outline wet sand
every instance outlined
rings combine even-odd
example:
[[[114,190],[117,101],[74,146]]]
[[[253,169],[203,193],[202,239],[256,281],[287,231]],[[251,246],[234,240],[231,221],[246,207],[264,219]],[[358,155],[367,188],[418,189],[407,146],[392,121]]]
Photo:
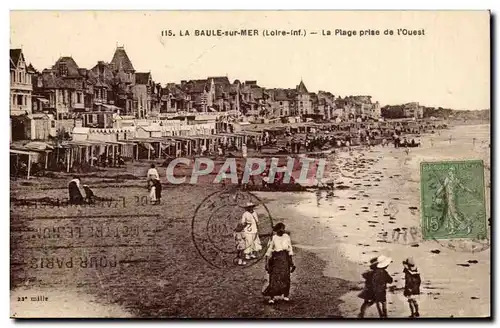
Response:
[[[337,182],[350,188],[335,191],[333,197],[327,197],[326,192],[302,193],[302,199],[297,199],[298,195],[288,196],[294,201],[288,201],[288,220],[293,228],[296,247],[312,251],[328,263],[324,272],[325,276],[336,277],[359,283],[358,289],[362,287],[361,274],[367,267],[369,259],[382,254],[392,257],[394,261],[387,271],[396,279],[388,294],[389,317],[407,317],[410,313],[408,305],[402,294],[404,283],[402,261],[411,255],[417,263],[423,279],[420,302],[420,315],[426,317],[486,317],[490,315],[490,250],[475,252],[449,248],[445,242],[423,241],[420,233],[420,203],[419,166],[421,161],[473,159],[483,159],[485,163],[486,187],[489,183],[489,151],[485,139],[489,145],[489,125],[475,127],[459,127],[423,138],[423,148],[412,148],[408,157],[402,149],[378,147],[360,152],[366,163],[373,163],[368,170],[354,175],[356,169],[335,172]],[[344,317],[355,317],[358,313],[362,300],[357,297],[359,290],[345,294],[341,308]],[[353,158],[341,153],[338,161],[345,165]],[[377,317],[377,312],[374,306],[367,313],[367,317]],[[489,214],[489,187],[486,191],[487,209]],[[461,138],[464,132],[467,128],[467,138]],[[477,138],[474,148],[472,144],[473,136]],[[448,138],[451,133],[453,137],[451,145]],[[283,197],[279,202],[287,202]]]

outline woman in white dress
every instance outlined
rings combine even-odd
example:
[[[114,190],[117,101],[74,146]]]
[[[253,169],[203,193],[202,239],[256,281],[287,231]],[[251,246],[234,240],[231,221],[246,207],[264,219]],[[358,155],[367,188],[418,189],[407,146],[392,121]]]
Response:
[[[245,158],[247,157],[247,150],[248,152],[247,146],[248,145],[244,144],[242,146],[242,157]]]
[[[244,252],[246,260],[253,259],[257,258],[257,254],[262,248],[259,236],[258,235],[258,216],[254,209],[256,205],[250,202],[249,202],[244,206],[245,210],[242,216],[241,222],[245,227],[244,231],[246,246]]]

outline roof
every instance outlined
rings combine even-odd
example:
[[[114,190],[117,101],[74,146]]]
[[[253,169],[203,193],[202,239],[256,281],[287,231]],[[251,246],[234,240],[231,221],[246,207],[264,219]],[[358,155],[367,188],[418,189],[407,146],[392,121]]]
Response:
[[[11,147],[10,152],[11,153],[23,155],[36,155],[39,154],[33,151],[25,151],[16,149],[12,149]]]
[[[72,77],[78,77],[82,76],[80,70],[78,66],[72,57],[71,57],[65,56],[67,57],[62,57],[58,59],[56,63],[54,64],[53,69],[56,70],[57,74],[61,74],[61,67],[62,65],[66,65],[67,69],[67,75],[65,76]]]
[[[32,113],[34,114],[29,114],[28,113],[27,118],[32,119],[45,119],[45,118],[49,119],[53,119],[53,115],[52,114],[38,113]]]
[[[124,48],[125,47],[117,47],[110,63],[112,64],[115,71],[121,70],[128,71],[135,71],[135,70]]]
[[[273,89],[272,91],[274,94],[274,100],[279,101],[283,101],[290,100],[294,99],[295,95],[295,91],[290,89]]]
[[[184,89],[186,92],[191,93],[203,93],[203,91],[205,91],[207,87],[207,80],[203,79],[204,80],[191,80],[185,84]]]
[[[141,125],[136,128],[141,128],[148,132],[157,132],[161,131],[161,130],[160,126],[151,125],[145,126],[144,126]]]
[[[137,72],[136,75],[136,84],[142,84],[144,85],[149,84],[151,77],[151,73],[141,73]]]
[[[28,149],[38,150],[42,151],[50,149],[54,149],[54,147],[44,142],[32,141],[34,142],[30,142],[23,146]]]
[[[22,53],[22,49],[10,49],[10,68],[16,68],[18,64],[20,58],[22,58],[24,61],[24,56]]]
[[[43,88],[52,89],[68,89],[83,90],[83,80],[79,79],[64,78],[57,76],[49,71],[44,71],[41,77],[43,85]]]
[[[297,92],[302,93],[308,93],[308,91],[306,87],[305,86],[305,85],[301,79],[299,86],[298,84],[297,88]]]
[[[37,73],[36,69],[35,69],[31,63],[30,63],[27,68],[27,72],[30,73]]]
[[[229,77],[223,76],[225,77],[208,77],[208,79],[209,81],[213,79],[216,84],[230,85],[231,84],[228,78]]]
[[[114,75],[108,63],[102,62],[104,61],[100,61],[90,70],[89,74],[90,76],[90,72],[93,73],[94,77],[100,81],[100,82],[105,84],[107,85],[112,84],[114,79]]]

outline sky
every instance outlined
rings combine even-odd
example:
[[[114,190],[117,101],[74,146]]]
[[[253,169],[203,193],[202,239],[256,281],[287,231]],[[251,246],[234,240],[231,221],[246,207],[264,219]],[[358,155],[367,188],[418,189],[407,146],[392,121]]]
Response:
[[[490,107],[490,38],[489,13],[485,11],[300,11],[227,11],[223,12],[111,11],[12,11],[10,15],[10,48],[23,48],[26,60],[39,70],[51,67],[60,56],[72,56],[80,67],[91,69],[100,59],[109,63],[117,46],[123,45],[137,72],[151,72],[154,80],[162,84],[212,76],[228,76],[230,80],[257,80],[259,85],[270,88],[277,87],[294,88],[302,79],[310,92],[329,91],[338,96],[355,95],[370,95],[382,105],[399,104],[416,101],[423,105],[459,109],[484,109]],[[232,30],[257,29],[260,35],[251,37],[194,37],[194,30]],[[263,30],[291,30],[304,29],[308,35],[263,37]],[[425,35],[410,36],[397,34],[398,29],[423,30]],[[355,36],[334,35],[336,29],[358,32]],[[378,30],[380,35],[360,36],[360,30]],[[171,30],[176,36],[161,36],[163,30]],[[191,36],[180,36],[180,31],[190,31]],[[394,35],[384,35],[385,29],[394,31]],[[323,31],[330,31],[333,35],[323,36]]]

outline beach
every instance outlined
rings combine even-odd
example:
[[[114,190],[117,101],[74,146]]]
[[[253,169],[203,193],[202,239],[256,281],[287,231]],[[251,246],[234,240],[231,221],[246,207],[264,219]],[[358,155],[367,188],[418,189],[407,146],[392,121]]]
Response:
[[[291,303],[273,306],[265,305],[260,293],[265,274],[263,262],[244,268],[218,269],[211,266],[197,254],[191,236],[191,221],[198,205],[206,196],[221,189],[221,185],[165,185],[162,204],[155,206],[143,202],[146,193],[144,177],[149,166],[143,163],[126,172],[117,169],[84,177],[98,195],[116,200],[93,207],[34,205],[25,201],[47,197],[58,200],[66,197],[68,177],[57,179],[44,178],[11,182],[11,295],[12,305],[11,314],[21,316],[31,313],[33,305],[15,300],[21,295],[56,294],[57,304],[65,304],[68,313],[75,317],[106,317],[121,316],[156,317],[229,317],[264,317],[299,318],[356,317],[362,302],[356,295],[362,290],[361,273],[366,270],[369,259],[382,254],[392,257],[394,261],[387,270],[395,280],[388,293],[389,317],[409,317],[409,308],[402,294],[402,261],[409,256],[414,257],[422,276],[421,317],[485,317],[490,315],[490,249],[474,252],[452,247],[443,242],[423,241],[420,232],[420,191],[419,168],[422,161],[481,159],[485,162],[487,214],[489,210],[490,178],[489,125],[476,126],[459,126],[422,137],[422,147],[410,149],[408,155],[402,148],[376,146],[371,149],[354,149],[353,155],[342,151],[329,156],[328,174],[335,180],[336,189],[333,193],[316,190],[301,192],[255,192],[272,214],[273,223],[284,222],[290,232],[296,253],[297,270],[292,276]],[[106,243],[97,237],[79,241],[82,247],[70,249],[68,239],[27,237],[29,230],[47,226],[49,220],[35,219],[51,216],[49,227],[87,224],[116,225],[117,219],[122,226],[140,226],[151,233],[124,238],[102,248]],[[65,264],[72,258],[119,257],[120,266],[87,266],[57,267],[57,260],[49,269],[33,262],[44,257],[64,258]],[[367,312],[367,317],[378,317],[374,307]],[[91,215],[100,219],[77,219],[81,215]],[[48,243],[53,249],[35,248]],[[76,311],[90,307],[95,310]],[[257,212],[264,215],[261,205]],[[160,175],[164,177],[164,169],[160,168]],[[116,219],[115,215],[130,216]]]
[[[490,315],[490,249],[472,253],[467,246],[464,250],[448,248],[446,242],[424,241],[420,232],[420,191],[419,166],[422,161],[435,161],[481,159],[485,162],[485,186],[489,185],[489,125],[472,127],[456,127],[422,139],[423,147],[411,149],[407,156],[402,149],[378,147],[364,152],[366,157],[376,161],[368,172],[356,179],[339,177],[335,181],[351,188],[335,191],[333,198],[322,192],[305,194],[303,199],[289,202],[286,222],[295,227],[294,238],[298,248],[306,249],[316,254],[328,263],[323,274],[329,276],[361,283],[361,273],[366,270],[369,259],[383,254],[392,257],[394,261],[388,269],[395,282],[388,295],[389,317],[409,317],[408,305],[401,292],[404,285],[402,261],[411,256],[415,259],[422,276],[421,314],[427,317],[486,317]],[[344,317],[356,317],[362,302],[357,296],[360,289],[348,293],[342,297],[341,312]],[[486,207],[489,214],[489,186],[486,191]],[[366,317],[378,317],[374,306]],[[408,232],[405,241],[404,229]],[[450,145],[449,138],[451,134],[453,138]],[[476,139],[474,148],[472,138]],[[385,231],[388,237],[383,238]],[[466,307],[463,303],[472,304]]]

